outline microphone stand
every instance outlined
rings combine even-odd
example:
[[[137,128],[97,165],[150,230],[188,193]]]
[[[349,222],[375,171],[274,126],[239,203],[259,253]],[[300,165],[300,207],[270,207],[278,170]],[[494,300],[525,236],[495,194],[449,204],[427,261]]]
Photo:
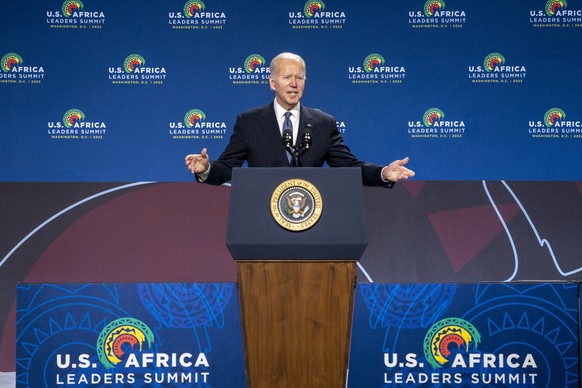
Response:
[[[287,152],[291,155],[292,163],[293,167],[298,167],[298,154],[296,149],[293,145],[293,136],[291,131],[286,129],[283,133],[283,139],[282,141],[285,148]]]
[[[308,131],[303,134],[301,143],[300,147],[296,150],[297,154],[296,156],[297,162],[298,163],[300,157],[307,152],[310,148],[312,140],[311,139],[311,133]]]
[[[292,144],[292,135],[291,131],[284,131],[283,136],[283,144],[285,148],[290,154],[292,159],[292,163],[293,167],[299,167],[299,158],[307,151],[308,151],[311,145],[311,132],[305,132],[302,137],[301,145],[298,147],[294,147]]]

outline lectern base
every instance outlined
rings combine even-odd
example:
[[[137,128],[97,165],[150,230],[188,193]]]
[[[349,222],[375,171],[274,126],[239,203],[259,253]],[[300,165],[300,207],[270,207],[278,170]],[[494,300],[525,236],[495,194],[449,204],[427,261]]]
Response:
[[[238,261],[238,278],[248,386],[253,388],[294,387],[345,387],[349,353],[349,347],[356,276],[355,261]]]

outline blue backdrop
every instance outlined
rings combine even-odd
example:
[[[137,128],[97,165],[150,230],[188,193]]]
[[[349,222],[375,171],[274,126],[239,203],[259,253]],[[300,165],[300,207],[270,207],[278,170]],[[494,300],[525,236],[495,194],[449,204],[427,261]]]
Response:
[[[304,103],[335,115],[348,145],[360,158],[381,164],[408,155],[419,180],[493,179],[526,180],[581,180],[580,155],[582,139],[582,57],[578,54],[582,41],[582,1],[549,0],[472,2],[457,0],[371,1],[364,4],[352,1],[187,1],[141,2],[54,0],[3,3],[0,9],[0,99],[0,113],[3,139],[0,145],[0,181],[186,181],[192,178],[182,163],[184,155],[208,147],[211,156],[217,157],[229,139],[237,112],[268,103],[273,97],[267,83],[269,60],[282,50],[300,53],[307,62],[307,83]]]

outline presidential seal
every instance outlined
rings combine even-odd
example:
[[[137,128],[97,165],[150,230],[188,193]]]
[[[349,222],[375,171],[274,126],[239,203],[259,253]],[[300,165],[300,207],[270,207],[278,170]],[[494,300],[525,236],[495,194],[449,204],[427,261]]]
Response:
[[[270,205],[272,215],[278,224],[284,228],[291,231],[302,231],[311,228],[319,220],[322,210],[322,199],[320,193],[314,185],[307,181],[300,179],[291,179],[280,184],[274,191],[272,195]]]

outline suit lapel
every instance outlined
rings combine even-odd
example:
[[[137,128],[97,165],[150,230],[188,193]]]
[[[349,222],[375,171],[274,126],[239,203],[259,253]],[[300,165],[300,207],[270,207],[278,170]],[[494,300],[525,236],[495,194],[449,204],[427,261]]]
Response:
[[[287,153],[282,143],[282,139],[278,122],[274,109],[273,102],[263,108],[261,112],[262,118],[259,122],[259,125],[265,138],[272,146],[274,150],[278,150],[277,152],[284,161],[288,159]],[[314,131],[314,120],[312,112],[301,104],[300,114],[300,118],[298,134],[296,141],[296,145],[301,144],[301,140],[305,131]]]
[[[260,122],[260,126],[264,134],[265,138],[271,143],[275,150],[279,150],[278,152],[283,159],[287,161],[287,153],[284,147],[283,148],[282,138],[277,118],[275,114],[273,103],[271,103],[263,108],[262,113],[263,118]]]

